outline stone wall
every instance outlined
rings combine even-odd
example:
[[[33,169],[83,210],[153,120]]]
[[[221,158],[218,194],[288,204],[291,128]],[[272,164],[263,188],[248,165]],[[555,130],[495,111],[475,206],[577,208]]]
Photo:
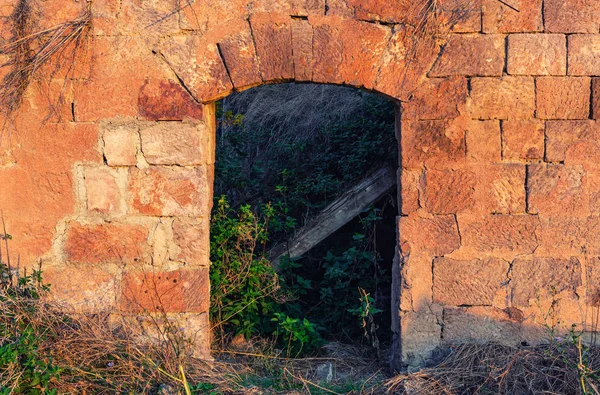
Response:
[[[0,206],[24,267],[41,261],[47,280],[53,284],[53,297],[79,312],[107,311],[117,316],[139,316],[141,312],[160,312],[185,321],[196,338],[200,355],[209,355],[208,225],[212,200],[215,119],[212,102],[232,92],[266,83],[289,81],[342,84],[375,91],[399,101],[398,132],[401,153],[399,194],[400,202],[397,293],[396,350],[404,364],[421,365],[437,345],[466,341],[537,342],[546,337],[545,327],[589,323],[597,310],[600,274],[600,127],[596,122],[600,111],[600,4],[595,0],[480,0],[439,0],[434,11],[422,13],[424,1],[382,0],[94,0],[90,1],[50,0],[39,3],[42,29],[79,16],[89,4],[93,17],[93,31],[87,46],[70,73],[56,73],[29,88],[20,110],[5,123],[0,151]],[[14,10],[17,0],[0,0],[0,12],[5,18]],[[2,18],[2,40],[10,39],[10,19]]]

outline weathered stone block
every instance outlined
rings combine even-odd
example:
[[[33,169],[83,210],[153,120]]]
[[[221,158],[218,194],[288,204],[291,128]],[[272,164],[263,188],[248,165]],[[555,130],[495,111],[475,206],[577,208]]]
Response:
[[[262,81],[260,73],[259,65],[251,31],[248,26],[248,30],[243,30],[239,33],[228,37],[219,43],[219,49],[225,65],[235,88],[250,87],[258,84]]]
[[[174,241],[179,250],[173,253],[172,259],[185,262],[186,264],[194,266],[200,265],[207,266],[210,264],[209,257],[209,247],[210,243],[209,236],[209,225],[207,220],[197,223],[187,223],[177,219],[173,222],[173,229]]]
[[[448,254],[460,247],[460,238],[455,217],[452,215],[443,215],[423,217],[417,212],[406,217],[401,217],[399,222],[400,232],[400,242],[401,254],[406,255],[412,253],[429,253],[434,256],[440,256]]]
[[[337,17],[317,16],[309,16],[309,22],[313,29],[313,69],[312,78],[313,82],[341,83],[371,89],[375,84],[382,58],[390,39],[391,31],[383,26],[376,24],[342,19]]]
[[[496,259],[461,261],[448,258],[436,258],[433,265],[434,291],[433,289],[434,303],[457,306],[468,305],[492,305],[495,296],[502,288],[508,284],[508,275],[510,264],[504,260]]]
[[[452,35],[449,40],[440,56],[428,74],[431,77],[440,77],[456,75],[479,76],[501,76],[504,66],[505,53],[504,38],[502,35]]]
[[[440,120],[434,121],[403,121],[401,127],[401,148],[403,161],[402,166],[409,168],[420,167],[423,163],[432,162],[450,162],[464,159],[466,154],[465,149],[464,128],[456,127],[454,129],[448,121]]]
[[[424,36],[414,41],[415,35],[419,34],[413,27],[397,25],[384,53],[374,88],[379,92],[403,101],[408,101],[418,85],[423,80],[438,56],[440,49],[436,40],[431,37]]]
[[[536,297],[544,299],[553,295],[555,296],[564,291],[570,291],[575,292],[577,287],[582,284],[582,274],[580,262],[577,258],[564,259],[554,258],[527,257],[529,258],[516,258],[512,264],[511,275],[512,298],[514,306],[525,307],[535,304]]]
[[[535,110],[535,90],[534,79],[530,77],[505,77],[501,78],[473,78],[471,81],[471,99],[467,105],[467,113],[474,118],[481,119],[528,119],[533,118]]]
[[[107,167],[91,167],[84,170],[85,183],[87,203],[87,211],[105,214],[116,215],[124,213],[125,208],[122,199],[122,194],[117,181],[118,175],[111,169]]]
[[[600,4],[595,0],[546,0],[544,4],[544,18],[546,31],[560,33],[598,33],[600,20]]]
[[[461,237],[462,244],[466,249],[477,255],[484,253],[488,253],[500,256],[525,254],[529,254],[533,252],[539,244],[537,235],[536,233],[539,227],[539,222],[537,216],[527,215],[492,215],[488,216],[470,215],[458,215],[458,225],[461,231]]]
[[[581,121],[548,121],[546,124],[546,159],[550,162],[559,162],[566,161],[568,151],[575,145],[579,143],[587,145],[594,145],[600,138],[600,129],[595,121],[583,120]]]
[[[448,78],[429,78],[419,85],[416,91],[414,92],[411,100],[402,106],[402,120],[412,119],[423,120],[428,120],[454,118],[459,116],[461,108],[465,105],[467,96],[467,80],[463,77],[450,77]]]
[[[314,35],[313,28],[307,20],[301,19],[293,19],[291,24],[294,64],[294,71],[295,81],[312,81],[313,75],[313,64],[314,60],[313,55],[313,41]]]
[[[589,212],[588,200],[585,193],[584,182],[585,171],[581,165],[574,165],[568,166],[556,164],[541,165],[530,165],[528,168],[527,186],[528,202],[528,212],[533,213],[538,213],[548,216],[587,216]]]
[[[233,85],[218,51],[216,44],[205,42],[201,35],[181,35],[170,37],[161,44],[160,52],[169,65],[199,102],[206,102],[224,97],[232,91]]]
[[[120,306],[122,311],[138,313],[142,312],[193,313],[208,312],[210,296],[209,268],[198,268],[196,269],[185,269],[163,272],[158,271],[148,272],[126,272],[123,276]]]
[[[72,311],[76,313],[98,313],[104,311],[110,311],[115,307],[116,291],[116,284],[115,275],[105,270],[97,268],[89,267],[84,270],[82,268],[66,267],[57,268],[53,267],[43,269],[43,274],[44,284],[49,284],[52,291],[46,295],[49,301],[56,302]]]
[[[581,219],[566,217],[540,217],[540,245],[536,252],[539,256],[549,256],[563,258],[568,258],[579,255],[584,253],[586,249],[588,228],[588,224],[585,219]]]
[[[189,166],[205,164],[209,161],[208,154],[208,136],[209,132],[204,123],[182,123],[168,122],[166,123],[158,123],[148,128],[144,128],[140,131],[141,139],[141,146],[144,156],[148,163],[159,165],[172,165]]]
[[[135,213],[160,216],[200,216],[207,215],[209,211],[209,202],[211,195],[211,191],[208,180],[206,167],[191,168],[169,167],[151,167],[147,169],[131,168],[129,176],[129,201],[131,210]]]
[[[422,173],[421,171],[413,171],[404,169],[400,169],[400,184],[398,189],[400,196],[401,214],[407,215],[418,210],[420,206],[420,188]]]
[[[260,73],[263,81],[280,81],[293,79],[294,75],[294,71],[291,35],[291,19],[289,15],[281,14],[256,13],[251,16],[250,21],[260,67]]]
[[[475,201],[474,197],[477,180],[476,174],[471,171],[464,169],[456,169],[434,170],[430,169],[426,171],[424,178],[424,208],[432,214],[450,214],[471,208],[475,205]]]
[[[489,342],[494,342],[509,345],[518,345],[522,337],[522,327],[523,315],[520,310],[511,308],[502,310],[494,307],[464,307],[462,308],[448,308],[444,309],[444,343],[472,343],[479,344]]]
[[[441,344],[441,328],[442,309],[438,306],[433,305],[429,308],[418,312],[407,312],[401,316],[401,331],[400,336],[402,344],[402,362],[410,366],[421,366],[426,363],[430,357],[433,350]]]
[[[134,166],[137,162],[137,157],[140,147],[140,137],[138,133],[139,128],[137,124],[133,123],[127,124],[107,124],[104,128],[102,135],[104,146],[104,156],[109,166]]]
[[[139,93],[138,100],[138,114],[140,118],[155,121],[172,121],[188,119],[201,119],[203,115],[203,106],[195,101],[193,97],[177,82],[170,80],[153,80],[146,80]]]
[[[567,57],[566,36],[561,34],[513,34],[508,36],[508,49],[507,70],[508,74],[517,75],[566,75],[567,67]]]
[[[569,57],[568,62],[569,67],[568,74],[570,75],[579,76],[600,75],[600,34],[576,34],[568,36]]]
[[[584,77],[540,77],[536,79],[537,101],[537,106],[536,117],[542,119],[588,119],[590,110],[590,78]]]
[[[539,32],[543,30],[542,7],[542,0],[511,0],[508,2],[502,2],[495,0],[483,0],[482,8],[483,18],[483,31],[486,33],[507,33],[530,32]]]
[[[502,122],[502,158],[505,160],[542,160],[544,155],[545,133],[545,122],[537,120],[507,120]]]
[[[107,223],[100,225],[83,225],[76,223],[70,223],[68,228],[64,247],[65,257],[69,262],[85,264],[120,263],[131,263],[143,260],[147,254],[148,250],[147,242],[149,234],[148,228],[138,225]]]
[[[501,136],[500,121],[490,120],[492,121],[468,120],[464,118],[464,126],[466,137],[467,157],[470,161],[486,163],[500,162],[501,158]],[[463,123],[455,122],[456,126]]]
[[[525,166],[517,164],[497,164],[489,166],[477,166],[474,171],[478,171],[477,176],[478,182],[476,188],[475,200],[477,208],[481,211],[482,210],[487,214],[520,214],[525,213],[526,209],[525,181],[526,177],[526,171]]]

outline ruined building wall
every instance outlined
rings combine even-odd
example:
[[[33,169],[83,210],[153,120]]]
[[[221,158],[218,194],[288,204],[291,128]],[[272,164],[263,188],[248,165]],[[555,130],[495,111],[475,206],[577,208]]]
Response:
[[[470,1],[308,0],[91,0],[39,0],[40,30],[76,18],[91,7],[93,29],[87,46],[70,72],[48,73],[49,79],[30,84],[19,110],[5,121],[0,148],[0,205],[23,267],[41,263],[54,298],[81,312],[108,311],[119,317],[161,310],[184,321],[196,339],[199,355],[209,355],[208,225],[211,206],[214,153],[214,101],[234,91],[266,83],[293,81],[342,84],[375,91],[399,101],[398,134],[401,155],[398,281],[398,319],[394,328],[404,364],[421,365],[437,345],[465,341],[535,342],[545,337],[544,327],[589,323],[598,303],[600,272],[600,129],[595,121],[600,114],[600,44],[600,3],[594,0],[481,0],[466,13],[459,10]],[[24,1],[0,0],[3,40],[11,39],[11,12]]]

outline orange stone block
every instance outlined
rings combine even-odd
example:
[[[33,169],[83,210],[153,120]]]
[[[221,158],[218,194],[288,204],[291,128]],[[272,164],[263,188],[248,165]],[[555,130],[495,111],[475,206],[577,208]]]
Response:
[[[507,72],[512,75],[566,75],[567,55],[566,36],[558,34],[513,34],[508,36],[508,49]],[[570,50],[568,55],[571,56]]]
[[[171,80],[163,80],[147,79],[141,87],[138,97],[138,115],[140,118],[154,121],[168,121],[190,119],[202,119],[203,113],[203,106],[199,103],[183,88],[181,84]]]
[[[162,165],[175,165],[186,166],[201,165],[207,163],[209,160],[208,134],[210,133],[203,123],[183,122],[160,122],[146,128],[142,128],[140,132],[141,140],[141,149],[147,162],[151,164]]]
[[[503,71],[505,60],[505,47],[504,36],[491,34],[485,35],[470,35],[456,34],[451,36],[443,51],[428,74],[429,77],[440,77],[456,75],[479,76],[501,76]]]
[[[545,28],[547,32],[566,33],[598,33],[600,21],[600,3],[596,0],[545,0],[544,5],[544,14]]]
[[[121,192],[116,179],[116,175],[113,170],[107,167],[94,167],[90,168],[86,168],[84,172],[87,203],[87,211],[113,215],[118,215],[124,213],[124,208],[122,202]]]
[[[425,217],[420,216],[418,212],[408,216],[400,218],[399,224],[400,244],[401,254],[405,256],[412,254],[430,254],[433,256],[440,256],[449,254],[460,247],[460,238],[457,223],[454,215],[440,215]]]
[[[158,216],[199,216],[208,215],[210,209],[209,204],[211,193],[205,167],[190,168],[176,167],[153,167],[145,169],[131,168],[129,174],[130,209],[135,213]]]
[[[448,121],[436,120],[434,121],[406,121],[402,122],[401,139],[401,148],[403,161],[401,167],[410,168],[420,167],[423,163],[457,161],[464,160],[465,156],[465,130],[459,127],[453,128]]]
[[[268,82],[272,82],[290,80],[294,78],[294,71],[291,35],[291,19],[289,15],[281,14],[275,14],[260,13],[252,15],[249,21],[250,23],[260,67],[260,74],[263,81]]]
[[[442,257],[433,260],[433,276],[434,280],[433,291],[434,303],[454,306],[469,305],[492,305],[494,298],[499,291],[509,283],[508,275],[510,267],[509,262],[499,259],[473,260],[463,261]]]
[[[424,181],[424,208],[429,212],[433,214],[451,214],[471,208],[475,205],[475,201],[474,197],[477,180],[476,174],[471,171],[464,169],[456,169],[434,170],[430,169],[425,172]]]
[[[585,119],[589,118],[590,112],[590,96],[591,82],[589,77],[540,77],[536,79],[537,101],[536,117],[542,119]]]
[[[489,163],[499,162],[501,159],[501,140],[500,121],[494,120],[489,120],[485,121],[464,119],[456,123],[456,127],[460,127],[464,128],[466,136],[467,159],[474,162]]]
[[[502,158],[505,160],[542,160],[544,155],[545,133],[545,122],[537,120],[507,120],[502,122]]]
[[[428,78],[420,84],[414,93],[410,101],[402,104],[402,117],[405,121],[407,119],[428,120],[454,118],[460,115],[460,111],[466,102],[467,94],[467,81],[465,77],[460,77],[438,78]]]
[[[147,254],[147,243],[149,232],[147,228],[139,225],[134,225],[111,223],[107,223],[100,225],[83,225],[71,222],[67,230],[67,235],[64,248],[66,259],[70,262],[85,264],[126,263],[131,263],[143,260]]]
[[[120,305],[122,311],[133,313],[150,312],[181,313],[202,313],[208,311],[210,300],[209,270],[206,268],[190,269],[182,269],[173,271],[127,272],[123,275],[121,299]]]
[[[535,90],[534,79],[530,77],[517,77],[508,76],[500,78],[473,78],[471,81],[471,87],[470,102],[468,102],[466,112],[472,117],[478,119],[528,119],[533,118],[535,110]]]
[[[219,50],[232,82],[235,88],[240,89],[254,86],[262,82],[257,55],[250,26],[248,26],[247,30],[243,30],[239,33],[228,37],[221,41],[218,45]]]
[[[536,233],[539,226],[539,222],[537,217],[532,215],[496,215],[482,216],[462,215],[458,217],[458,225],[461,229],[462,245],[467,249],[472,251],[477,254],[509,255],[514,256],[521,254],[532,254],[539,244],[538,237]]]
[[[182,261],[189,265],[198,265],[207,266],[210,264],[209,259],[209,246],[210,242],[209,237],[209,228],[208,219],[200,223],[186,223],[179,220],[175,220],[173,226],[174,239],[175,243],[179,248],[179,251],[173,256],[173,260]]]
[[[548,121],[546,124],[546,159],[550,162],[562,162],[566,161],[570,149],[576,145],[581,144],[592,146],[596,145],[600,138],[600,126],[595,121],[587,120],[573,121]],[[575,164],[584,164],[580,163],[575,162]]]
[[[312,81],[343,84],[370,89],[374,87],[382,58],[390,39],[391,31],[383,26],[376,24],[342,19],[337,17],[331,17],[309,16],[309,22],[313,30],[313,64]]]
[[[568,62],[569,67],[568,72],[569,75],[580,76],[600,75],[600,34],[575,34],[568,36],[569,57]]]
[[[584,181],[585,171],[582,165],[539,164],[541,165],[530,165],[528,168],[527,186],[528,202],[528,212],[548,216],[561,216],[584,217],[589,215],[589,199],[587,195],[587,189]]]
[[[482,8],[483,18],[483,31],[486,33],[509,33],[532,32],[540,32],[543,30],[542,7],[543,0],[510,0],[502,2],[497,0],[483,0]]]

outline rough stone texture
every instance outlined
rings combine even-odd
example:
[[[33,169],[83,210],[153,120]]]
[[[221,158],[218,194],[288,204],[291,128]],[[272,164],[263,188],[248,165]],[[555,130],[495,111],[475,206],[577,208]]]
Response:
[[[418,210],[420,206],[420,188],[422,172],[418,171],[413,171],[402,169],[400,169],[400,183],[401,187],[399,189],[399,200],[401,207],[401,215],[407,215]]]
[[[433,214],[450,214],[471,208],[475,205],[475,201],[474,196],[477,179],[476,174],[468,170],[460,169],[449,169],[445,170],[429,170],[425,173],[424,180],[424,208],[429,212]]]
[[[557,164],[539,165],[532,165],[528,167],[527,187],[528,199],[528,212],[533,213],[539,213],[548,216],[587,216],[589,213],[589,206],[586,201],[587,197],[585,191],[584,179],[585,171],[581,165],[573,165],[569,166]]]
[[[296,81],[312,81],[313,73],[312,67],[313,63],[313,37],[314,35],[313,28],[307,20],[299,19],[292,19],[292,36],[294,63],[294,75]]]
[[[219,44],[219,49],[232,82],[235,88],[250,87],[261,82],[261,78],[258,60],[250,26],[248,26],[248,29],[243,31],[236,35],[228,37]]]
[[[536,232],[539,226],[539,222],[537,216],[527,215],[506,215],[478,216],[458,215],[458,225],[460,229],[461,239],[461,243],[464,248],[478,255],[482,253],[487,253],[499,256],[525,254],[529,254],[533,252],[539,244]]]
[[[481,76],[501,76],[504,66],[504,58],[505,54],[504,43],[504,37],[501,35],[453,35],[449,41],[438,59],[429,73],[429,77],[438,77],[454,75]]]
[[[452,252],[460,247],[460,238],[456,220],[453,215],[443,215],[426,217],[422,217],[417,213],[405,217],[401,217],[399,222],[400,234],[400,243],[401,253],[405,255],[413,252],[413,250],[420,252],[429,253],[435,256],[441,256]]]
[[[403,166],[408,168],[417,167],[425,162],[454,161],[465,157],[465,141],[464,136],[465,130],[461,128],[451,128],[449,121],[403,121],[401,127],[401,152],[404,159]]]
[[[460,120],[465,124],[460,126],[465,129],[467,152],[467,159],[474,162],[497,162],[501,160],[501,149],[502,143],[500,125],[500,121],[491,121],[469,120]],[[459,125],[458,121],[455,125]]]
[[[530,258],[516,258],[512,265],[511,272],[512,302],[515,306],[524,307],[535,304],[536,297],[546,299],[549,294],[559,295],[562,291],[570,291],[575,292],[577,288],[582,284],[582,277],[581,264],[577,258],[566,259],[529,257]]]
[[[205,164],[208,162],[208,141],[205,130],[205,125],[201,123],[181,123],[170,122],[166,123],[159,123],[153,126],[147,128],[143,128],[140,132],[141,138],[141,148],[144,156],[148,163],[156,165],[172,165],[189,166]]]
[[[209,305],[209,275],[207,267],[196,269],[185,269],[169,271],[127,272],[123,275],[122,293],[120,303],[121,310],[127,312],[137,312],[198,313],[207,312]]]
[[[466,307],[462,308],[450,308],[444,309],[445,324],[444,329],[444,343],[460,343],[464,342],[475,343],[479,343],[494,342],[509,345],[518,345],[521,340],[522,325],[523,317],[517,309],[507,309],[503,310],[495,307]]]
[[[576,76],[596,75],[600,75],[600,35],[596,34],[577,34],[568,36],[569,57],[568,61],[569,67],[568,74]]]
[[[117,182],[118,175],[111,169],[107,167],[94,167],[85,169],[85,185],[87,201],[87,210],[104,214],[109,214],[116,215],[124,213],[125,209],[122,199],[122,193]]]
[[[78,267],[71,267],[63,268],[52,267],[48,268],[43,268],[43,275],[44,283],[50,285],[52,291],[47,294],[48,301],[57,302],[69,310],[78,313],[90,313],[107,312],[113,310],[115,306],[116,294],[116,276],[105,269],[95,268],[90,268],[83,270]]]
[[[137,213],[158,216],[193,216],[206,215],[209,210],[209,197],[210,189],[205,167],[192,168],[166,167],[152,167],[142,170],[135,168],[130,168],[129,181],[129,197],[130,209]]]
[[[517,75],[565,75],[567,68],[567,52],[566,39],[565,35],[555,34],[514,34],[508,36],[508,49],[507,70],[508,74]],[[572,49],[570,40],[569,43],[569,56],[571,57]],[[571,68],[571,59],[569,59],[569,65]]]
[[[529,77],[504,77],[502,78],[473,78],[471,81],[471,91],[470,100],[467,105],[467,113],[474,118],[481,119],[529,119],[533,118],[535,107],[535,90],[534,79]]]
[[[506,160],[542,160],[544,155],[545,135],[545,122],[537,120],[507,120],[502,122],[502,158]]]
[[[138,132],[139,128],[137,124],[108,124],[105,128],[102,136],[104,147],[103,153],[107,163],[110,166],[131,166],[137,164],[137,155],[140,148],[140,137]]]
[[[546,31],[560,33],[598,33],[600,20],[600,4],[595,0],[546,0],[544,4],[544,18]]]
[[[588,119],[590,110],[590,79],[585,77],[541,77],[536,80],[537,100],[537,106],[536,117],[542,119]]]
[[[436,258],[433,263],[434,289],[434,303],[455,306],[467,305],[476,306],[492,305],[495,295],[500,289],[508,284],[509,262],[499,259],[460,261],[448,258]]]
[[[187,223],[180,220],[175,220],[173,225],[174,241],[179,250],[174,253],[172,259],[184,262],[189,265],[200,265],[209,266],[209,229],[208,220],[198,223]]]
[[[181,84],[172,80],[146,80],[140,91],[138,98],[138,113],[141,118],[154,121],[170,121],[188,119],[198,119],[202,118],[203,112],[203,108],[201,104],[197,103]]]
[[[85,265],[113,263],[131,263],[143,260],[146,255],[149,232],[146,227],[138,225],[107,223],[96,225],[84,225],[74,222],[69,224],[64,245],[65,257],[68,261]]]
[[[525,183],[526,177],[526,167],[518,164],[494,164],[474,169],[477,173],[477,183],[474,196],[476,203],[476,209],[487,214],[520,214],[525,213],[526,209]]]
[[[451,77],[447,78],[431,78],[424,81],[414,93],[410,101],[402,106],[402,116],[403,120],[415,119],[418,120],[428,120],[454,118],[459,116],[461,107],[465,104],[467,96],[467,80],[463,77]]]
[[[586,287],[586,303],[591,306],[595,307],[600,306],[600,257],[592,257],[586,259],[586,267],[585,274],[584,278]]]
[[[483,0],[482,9],[483,31],[486,33],[500,33],[539,32],[543,30],[542,6],[543,0],[511,0],[503,2],[495,0]]]
[[[566,161],[567,153],[572,154],[571,148],[579,144],[583,144],[589,146],[594,146],[600,137],[600,130],[595,121],[585,121],[551,121],[547,122],[546,131],[546,159],[550,162],[559,162]]]
[[[291,18],[284,14],[269,14],[263,13],[253,15],[250,20],[251,29],[254,37],[260,70],[261,77],[263,81],[279,81],[292,79],[294,76],[294,71],[291,35]]]

